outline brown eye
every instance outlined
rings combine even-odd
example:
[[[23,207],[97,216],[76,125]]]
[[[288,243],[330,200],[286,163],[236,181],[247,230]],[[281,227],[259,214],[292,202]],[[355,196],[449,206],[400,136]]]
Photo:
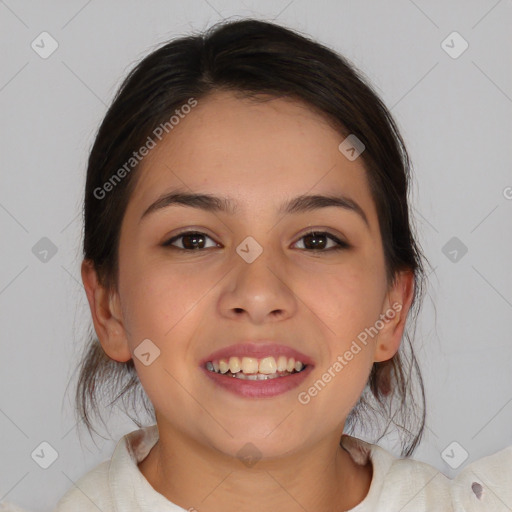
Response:
[[[345,249],[349,247],[349,244],[340,240],[335,236],[327,232],[312,231],[304,235],[300,240],[304,240],[305,250],[325,252],[336,250]],[[336,245],[330,247],[326,249],[326,248],[330,240],[332,242]]]
[[[194,251],[201,250],[205,248],[205,240],[209,239],[213,241],[209,236],[204,233],[193,231],[188,231],[180,234],[168,240],[162,244],[165,247],[170,247],[175,248],[179,250],[190,251]],[[174,242],[181,239],[181,243],[182,247],[178,247],[174,245]],[[218,245],[214,241],[214,246],[218,247]]]

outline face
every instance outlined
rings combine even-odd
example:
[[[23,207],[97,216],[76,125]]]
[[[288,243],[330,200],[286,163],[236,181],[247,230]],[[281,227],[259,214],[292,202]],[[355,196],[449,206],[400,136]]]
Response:
[[[142,384],[153,404],[160,424],[226,454],[235,455],[246,442],[253,442],[264,456],[278,456],[305,447],[331,434],[339,440],[345,419],[360,396],[374,361],[390,359],[398,347],[400,334],[393,331],[391,321],[365,344],[358,342],[360,350],[348,361],[344,356],[361,333],[372,326],[391,305],[377,215],[361,158],[350,161],[337,148],[344,138],[316,114],[297,102],[281,99],[259,103],[218,92],[203,100],[145,157],[122,224],[119,251],[119,285],[113,308],[118,326],[116,344],[103,335],[102,346],[117,360],[133,359]],[[198,365],[214,351],[244,340],[270,340],[297,350],[311,358],[312,368],[299,386],[272,397],[256,398],[243,397],[215,384]],[[174,203],[142,215],[162,195],[177,190],[231,198],[238,212],[207,210]],[[280,208],[298,195],[342,196],[357,204],[362,212],[347,207],[331,206],[280,214]],[[152,340],[148,346],[150,364],[146,365],[134,354],[143,340]],[[307,392],[331,368],[331,378],[316,394]],[[250,263],[237,248],[260,254]],[[345,362],[341,371],[332,370],[340,355]],[[201,236],[177,236],[184,231],[200,232]]]

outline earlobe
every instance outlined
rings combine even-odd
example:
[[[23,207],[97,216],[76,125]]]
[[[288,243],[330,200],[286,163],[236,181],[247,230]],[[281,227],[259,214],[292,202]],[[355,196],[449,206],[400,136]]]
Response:
[[[117,294],[108,290],[99,283],[98,276],[93,263],[89,260],[84,259],[82,263],[81,270],[82,279],[89,304],[95,330],[101,345],[106,354],[111,358],[122,363],[132,358],[126,337]]]
[[[414,295],[414,272],[407,270],[398,273],[394,282],[386,297],[382,314],[384,326],[380,331],[377,340],[377,344],[375,351],[374,361],[377,362],[389,360],[395,355],[400,346],[405,327],[407,316],[411,306]]]

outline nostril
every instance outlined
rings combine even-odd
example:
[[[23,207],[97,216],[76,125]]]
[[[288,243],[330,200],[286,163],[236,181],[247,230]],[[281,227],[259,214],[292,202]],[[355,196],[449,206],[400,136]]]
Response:
[[[481,484],[477,482],[473,482],[471,487],[474,493],[479,500],[480,500],[483,493],[483,488]]]

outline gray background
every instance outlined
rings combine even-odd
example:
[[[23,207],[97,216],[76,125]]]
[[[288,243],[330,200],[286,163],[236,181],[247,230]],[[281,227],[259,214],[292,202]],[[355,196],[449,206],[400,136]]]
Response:
[[[3,50],[0,74],[1,146],[0,220],[2,239],[0,278],[1,357],[0,362],[0,498],[35,511],[51,510],[57,500],[83,474],[111,456],[116,440],[137,427],[114,410],[109,426],[113,441],[97,438],[80,445],[72,412],[74,381],[65,391],[91,320],[80,277],[81,206],[87,154],[95,132],[121,80],[136,61],[170,37],[207,28],[222,18],[251,16],[276,21],[305,32],[345,55],[366,74],[399,124],[414,163],[413,206],[420,240],[433,269],[415,344],[425,380],[428,402],[427,433],[414,458],[427,462],[452,477],[472,461],[512,444],[512,229],[512,178],[511,167],[512,97],[511,51],[512,1],[506,1],[330,1],[280,0],[235,2],[227,0],[157,1],[83,1],[37,2],[0,0],[0,37]],[[30,45],[45,30],[59,43],[56,51],[44,60]],[[45,440],[59,455],[48,469],[41,468],[30,455]],[[455,30],[470,44],[466,51],[454,59],[441,44]],[[47,237],[58,251],[41,262],[40,239]],[[462,48],[460,40],[450,38],[446,42],[454,53]]]

